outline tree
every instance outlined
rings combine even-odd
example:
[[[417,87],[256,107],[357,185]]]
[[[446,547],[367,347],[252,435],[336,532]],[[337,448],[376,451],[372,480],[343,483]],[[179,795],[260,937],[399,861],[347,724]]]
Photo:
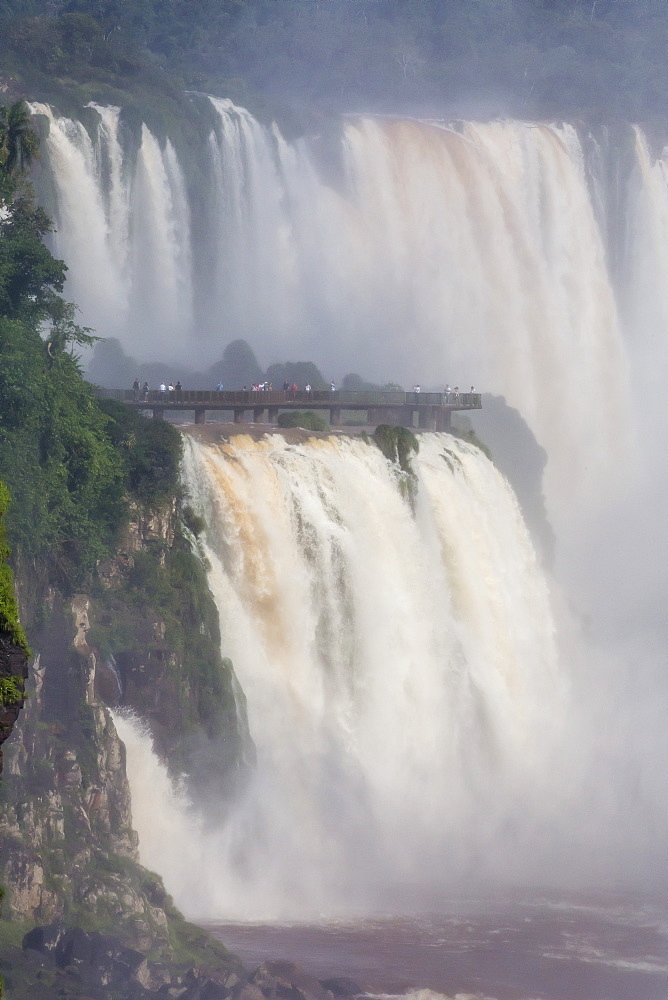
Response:
[[[20,179],[37,155],[39,148],[39,137],[32,127],[30,112],[24,101],[19,101],[9,106],[0,106],[0,206],[9,202],[14,195]]]
[[[12,318],[20,318],[32,323],[38,323],[58,313],[60,307],[57,295],[62,291],[67,269],[63,261],[55,259],[43,242],[43,237],[53,229],[52,224],[45,212],[34,204],[31,197],[25,195],[15,200],[7,210],[5,218],[0,220],[0,315]]]
[[[260,380],[262,376],[262,371],[256,358],[251,348],[245,340],[237,339],[228,344],[223,353],[222,360],[209,369],[212,380],[220,380],[228,389],[240,389],[244,384],[249,385]]]

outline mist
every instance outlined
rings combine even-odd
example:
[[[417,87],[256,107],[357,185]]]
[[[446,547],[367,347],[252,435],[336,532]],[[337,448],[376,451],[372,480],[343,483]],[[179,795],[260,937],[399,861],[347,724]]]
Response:
[[[433,815],[426,777],[415,810],[424,809],[441,831],[432,843],[397,828],[416,852],[400,859],[408,885],[444,857],[444,884],[482,879],[543,885],[656,886],[661,847],[660,818],[665,807],[665,747],[659,719],[665,700],[665,570],[660,548],[666,479],[659,371],[665,370],[667,162],[654,154],[644,132],[508,121],[453,123],[349,115],[333,128],[291,140],[225,99],[211,99],[214,125],[198,152],[198,185],[193,183],[183,151],[143,127],[140,142],[129,152],[116,111],[103,109],[94,128],[65,120],[46,107],[34,108],[49,120],[43,179],[50,178],[57,253],[72,263],[68,292],[81,305],[83,321],[117,340],[134,358],[201,368],[218,361],[231,340],[244,338],[263,366],[286,358],[315,362],[328,380],[354,370],[379,383],[392,380],[425,388],[473,384],[516,412],[517,426],[489,441],[499,466],[516,488],[535,539],[531,555],[550,606],[540,632],[545,650],[554,642],[559,683],[544,696],[529,698],[544,726],[534,775],[506,775],[496,796],[483,763],[470,779],[478,803],[463,792],[449,838],[442,833],[444,811]],[[256,801],[274,801],[276,826],[249,811],[245,831],[259,832],[258,855],[250,859],[254,914],[271,909],[285,887],[263,888],[259,871],[296,871],[302,859],[290,822],[263,774]],[[347,795],[370,780],[363,767],[354,782],[319,745],[322,770],[308,776],[317,797],[330,788],[341,820],[329,850],[350,860],[356,820]],[[350,906],[366,907],[402,898],[403,888],[384,886],[390,862],[376,869],[373,882],[344,883]],[[318,912],[336,885],[308,886],[291,887],[293,912]],[[484,756],[486,738],[505,718],[490,707],[462,742]],[[224,649],[242,669],[246,657],[238,620],[226,624],[221,601]],[[190,912],[231,913],[229,901],[185,895],[176,900]],[[204,831],[201,842],[228,874],[234,842],[220,863],[220,837]],[[533,655],[528,685],[545,682],[543,653]],[[263,732],[268,691],[259,687],[256,726]],[[522,621],[530,585],[511,612]],[[307,840],[315,822],[309,811],[300,831]],[[452,760],[448,773],[455,788],[462,777]],[[262,560],[279,541],[270,531]],[[516,737],[505,719],[503,745]]]

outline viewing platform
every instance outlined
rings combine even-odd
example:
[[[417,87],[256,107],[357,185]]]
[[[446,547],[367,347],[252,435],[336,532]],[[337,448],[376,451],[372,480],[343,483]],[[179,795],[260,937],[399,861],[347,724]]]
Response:
[[[334,427],[342,425],[342,411],[365,412],[365,420],[359,421],[370,425],[387,424],[436,431],[450,430],[452,411],[482,409],[480,393],[384,392],[364,392],[323,390],[313,391],[298,390],[260,391],[153,390],[136,395],[133,390],[113,390],[99,389],[99,396],[115,399],[134,409],[152,412],[154,419],[163,419],[166,412],[194,412],[194,423],[205,424],[207,411],[228,411],[232,421],[238,424],[246,422],[276,424],[280,410],[297,410],[328,411],[330,425]]]

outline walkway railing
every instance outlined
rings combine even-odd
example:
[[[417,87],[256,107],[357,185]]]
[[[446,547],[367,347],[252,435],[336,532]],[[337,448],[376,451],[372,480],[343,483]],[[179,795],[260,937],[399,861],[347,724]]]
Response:
[[[464,408],[481,408],[481,393],[387,392],[367,392],[317,390],[308,392],[304,390],[247,390],[227,391],[205,390],[150,390],[146,393],[136,393],[131,389],[108,390],[100,387],[98,394],[104,398],[110,398],[129,403],[146,403],[149,407],[162,405],[183,408],[204,406],[221,409],[243,406],[257,407],[283,406],[298,403],[306,408],[310,405],[333,406],[356,409],[408,406],[436,406]]]

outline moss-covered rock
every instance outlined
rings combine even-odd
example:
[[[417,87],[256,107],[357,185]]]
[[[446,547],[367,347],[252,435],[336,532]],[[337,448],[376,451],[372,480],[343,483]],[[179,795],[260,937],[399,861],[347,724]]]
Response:
[[[323,417],[312,411],[284,411],[278,415],[278,426],[282,428],[302,428],[308,430],[323,432],[329,431],[329,426]]]
[[[412,465],[412,455],[419,452],[419,443],[414,433],[409,428],[383,424],[376,427],[373,437],[374,442],[395,469],[402,494],[413,508],[417,493],[417,478]]]

